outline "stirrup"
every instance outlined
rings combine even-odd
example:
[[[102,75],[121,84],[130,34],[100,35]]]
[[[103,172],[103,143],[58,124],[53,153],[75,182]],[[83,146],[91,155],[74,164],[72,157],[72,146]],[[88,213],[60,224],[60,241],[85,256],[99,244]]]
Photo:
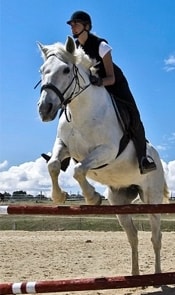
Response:
[[[142,157],[140,164],[140,172],[141,174],[145,174],[150,172],[156,170],[156,165],[152,157],[150,156],[145,156],[147,157]],[[150,162],[149,163],[149,158],[152,161]]]

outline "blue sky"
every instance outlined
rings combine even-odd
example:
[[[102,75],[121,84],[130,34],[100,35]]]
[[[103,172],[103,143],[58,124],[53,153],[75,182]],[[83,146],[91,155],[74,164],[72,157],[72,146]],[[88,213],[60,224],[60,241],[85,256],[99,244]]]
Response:
[[[174,119],[175,101],[175,23],[174,19],[175,13],[175,0],[169,0],[138,0],[80,1],[50,0],[49,2],[40,0],[0,0],[0,161],[2,170],[7,172],[12,167],[18,167],[27,162],[34,162],[39,158],[41,153],[51,151],[56,134],[56,129],[58,122],[58,117],[54,122],[42,123],[39,118],[37,111],[37,102],[39,95],[39,87],[35,91],[33,88],[40,78],[38,70],[42,62],[39,51],[36,45],[36,40],[48,45],[57,41],[65,42],[67,36],[71,34],[70,27],[65,23],[75,10],[85,10],[91,15],[93,24],[92,32],[107,39],[113,49],[112,53],[113,59],[123,70],[128,80],[141,114],[147,137],[157,149],[161,158],[167,165],[175,159],[175,123]]]

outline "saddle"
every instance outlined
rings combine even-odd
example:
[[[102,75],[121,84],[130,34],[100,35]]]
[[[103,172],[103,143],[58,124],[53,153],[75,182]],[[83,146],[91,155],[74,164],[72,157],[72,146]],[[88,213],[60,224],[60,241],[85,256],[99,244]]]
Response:
[[[123,135],[120,141],[119,150],[117,155],[116,158],[121,154],[128,144],[132,137],[131,131],[130,128],[130,122],[131,122],[129,113],[128,108],[126,108],[125,104],[120,101],[117,97],[112,94],[111,95],[111,100],[117,117],[123,131]]]

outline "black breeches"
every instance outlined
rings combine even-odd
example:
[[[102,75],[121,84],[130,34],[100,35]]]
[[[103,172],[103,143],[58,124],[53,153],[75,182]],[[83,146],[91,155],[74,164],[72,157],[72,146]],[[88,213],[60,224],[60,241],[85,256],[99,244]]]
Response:
[[[146,156],[146,143],[145,132],[143,124],[140,118],[140,115],[134,99],[132,94],[129,88],[128,84],[126,80],[125,80],[118,84],[115,84],[111,86],[107,86],[106,89],[115,96],[118,109],[121,116],[121,118],[125,109],[129,114],[130,118],[130,122],[129,131],[135,147],[139,163],[143,156]]]

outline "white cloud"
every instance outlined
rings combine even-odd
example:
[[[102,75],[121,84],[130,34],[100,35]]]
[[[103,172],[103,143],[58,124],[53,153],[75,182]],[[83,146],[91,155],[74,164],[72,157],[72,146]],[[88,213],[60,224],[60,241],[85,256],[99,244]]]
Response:
[[[31,194],[35,195],[42,191],[46,196],[50,197],[51,183],[50,177],[47,169],[47,165],[43,158],[39,158],[34,161],[24,163],[18,166],[11,166],[8,170],[0,172],[0,193],[6,191],[12,193],[17,190],[23,190]],[[73,163],[72,160],[69,167],[65,173],[63,172],[60,173],[59,181],[60,185],[63,189],[69,193],[76,193],[81,192],[80,188],[77,183],[72,176],[73,172]],[[166,180],[171,191],[175,191],[175,160],[168,163],[162,161],[162,162],[165,173]],[[95,185],[97,191],[103,194],[105,187],[101,185],[91,181],[92,184]],[[2,163],[0,163],[0,167],[4,167],[9,162],[5,161]]]
[[[168,186],[171,191],[175,191],[175,160],[172,160],[174,161],[170,161],[168,164],[164,164],[164,171],[167,173],[165,173]]]
[[[161,144],[157,145],[156,144],[156,148],[159,152],[168,152],[170,157],[170,155],[171,151],[173,156],[174,155],[175,143],[175,132],[171,132],[173,133],[163,135],[162,142]],[[166,156],[165,153],[163,155],[164,160]]]
[[[167,146],[163,145],[158,145],[156,146],[157,150],[162,151],[166,151],[167,150]]]
[[[170,143],[175,143],[175,132],[173,132],[168,139]]]
[[[4,171],[0,171],[0,192],[5,192],[13,193],[14,191],[21,190],[26,191],[27,193],[35,195],[42,191],[46,196],[50,197],[51,185],[51,180],[47,168],[47,164],[43,158],[39,158],[32,162],[27,162],[22,164],[18,166],[11,166],[8,170]],[[66,173],[61,172],[59,178],[59,183],[62,189],[63,189],[69,193],[81,193],[80,188],[76,181],[73,177],[73,162],[71,161]],[[0,167],[5,167],[4,163],[8,163],[5,161],[2,163],[0,163]],[[97,185],[99,189],[102,189],[103,185]]]
[[[8,169],[8,170],[0,172],[0,191],[2,192],[6,191],[11,193],[14,191],[19,190],[23,190],[28,192],[29,193],[37,193],[42,190],[43,191],[49,191],[50,189],[50,181],[47,170],[47,165],[46,165],[44,160],[40,158],[33,162],[27,162],[22,164],[18,166],[13,166]]]
[[[166,59],[164,61],[165,67],[164,68],[167,72],[175,70],[175,55],[171,55]]]
[[[0,171],[5,170],[3,169],[7,168],[8,164],[8,161],[6,160],[1,163],[0,164]]]

